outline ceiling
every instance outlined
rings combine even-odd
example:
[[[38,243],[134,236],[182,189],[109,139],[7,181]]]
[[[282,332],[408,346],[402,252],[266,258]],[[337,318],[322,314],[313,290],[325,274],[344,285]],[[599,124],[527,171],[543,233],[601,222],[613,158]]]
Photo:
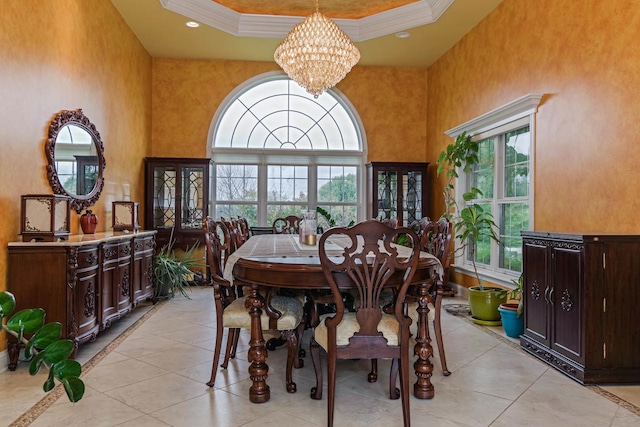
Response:
[[[273,61],[273,51],[293,26],[315,10],[316,2],[310,0],[111,0],[126,22],[152,57],[166,58],[214,59],[261,61]],[[319,11],[333,19],[355,42],[361,53],[360,65],[379,66],[428,67],[500,4],[504,0],[366,0],[320,0]],[[185,26],[187,21],[195,21],[201,24],[197,29]],[[399,38],[394,35],[402,31],[409,33],[409,38]]]

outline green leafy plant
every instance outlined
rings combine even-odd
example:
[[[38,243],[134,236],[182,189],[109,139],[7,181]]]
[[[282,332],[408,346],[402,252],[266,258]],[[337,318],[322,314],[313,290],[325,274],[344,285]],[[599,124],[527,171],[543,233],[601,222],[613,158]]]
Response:
[[[445,204],[445,211],[443,216],[453,223],[458,210],[455,198],[455,182],[459,177],[458,170],[461,169],[463,173],[472,172],[473,166],[479,162],[478,154],[479,148],[478,142],[472,140],[472,136],[464,132],[456,137],[455,143],[448,145],[445,150],[441,152],[437,160],[437,176],[444,172],[447,179],[443,193]],[[472,187],[468,192],[463,195],[464,200],[471,200],[483,194],[477,187]]]
[[[153,267],[156,284],[155,299],[163,295],[165,289],[168,296],[173,297],[177,292],[185,297],[191,299],[186,291],[187,287],[191,284],[195,269],[206,267],[201,259],[194,255],[199,246],[197,243],[188,249],[180,256],[176,255],[174,249],[175,240],[171,239],[169,243],[163,246],[154,258]]]
[[[496,232],[497,226],[490,211],[486,211],[478,204],[469,204],[461,210],[458,207],[455,196],[455,180],[460,177],[457,171],[461,170],[466,173],[473,171],[473,166],[479,162],[478,154],[479,148],[479,143],[472,140],[471,136],[464,132],[457,136],[454,143],[448,145],[446,149],[440,153],[437,162],[437,174],[444,172],[447,180],[443,194],[445,203],[445,211],[443,216],[449,220],[453,225],[454,234],[461,244],[457,250],[468,248],[474,271],[475,276],[481,289],[484,289],[483,279],[478,272],[476,262],[476,255],[478,242],[487,237],[500,245],[500,241]],[[478,188],[473,187],[462,195],[465,202],[470,202],[481,197],[483,193]]]
[[[69,359],[75,348],[74,343],[67,339],[61,340],[62,326],[59,322],[44,323],[46,314],[43,309],[36,309],[25,309],[17,312],[7,320],[6,324],[2,323],[2,329],[17,339],[20,344],[24,345],[24,354],[27,359],[31,359],[29,370],[30,375],[36,375],[43,365],[49,369],[49,375],[42,387],[45,392],[51,391],[56,385],[55,379],[62,383],[70,402],[77,402],[83,397],[85,389],[83,381],[79,378],[81,374],[81,366],[77,361]],[[16,304],[14,294],[3,290],[0,294],[0,320],[8,317],[15,310]]]
[[[505,296],[512,301],[518,301],[518,306],[516,312],[516,316],[519,317],[523,314],[523,274],[521,273],[517,280],[511,280],[515,287],[515,288],[503,291]]]
[[[321,207],[317,206],[319,207],[316,207],[316,211],[319,215],[325,219],[329,227],[330,228],[335,227],[336,223],[329,212]],[[347,226],[348,227],[349,227],[353,226],[355,222],[352,219]]]

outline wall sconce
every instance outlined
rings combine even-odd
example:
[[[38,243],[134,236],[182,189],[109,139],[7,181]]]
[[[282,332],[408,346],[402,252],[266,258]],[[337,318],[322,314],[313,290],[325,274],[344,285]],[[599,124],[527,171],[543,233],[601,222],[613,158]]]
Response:
[[[21,195],[21,233],[23,241],[46,241],[67,240],[70,233],[70,197],[63,195]]]
[[[137,232],[139,229],[139,203],[130,201],[115,201],[111,203],[113,207],[112,215],[113,229],[115,231],[130,231]]]

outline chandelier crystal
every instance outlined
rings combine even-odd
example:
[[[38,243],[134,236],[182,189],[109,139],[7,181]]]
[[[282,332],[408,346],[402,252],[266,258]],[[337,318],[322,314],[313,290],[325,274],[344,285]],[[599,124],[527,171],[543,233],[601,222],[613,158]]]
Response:
[[[276,49],[274,55],[275,62],[285,71],[288,76],[316,98],[325,91],[339,83],[360,59],[360,52],[347,35],[332,20],[317,11],[294,27]]]

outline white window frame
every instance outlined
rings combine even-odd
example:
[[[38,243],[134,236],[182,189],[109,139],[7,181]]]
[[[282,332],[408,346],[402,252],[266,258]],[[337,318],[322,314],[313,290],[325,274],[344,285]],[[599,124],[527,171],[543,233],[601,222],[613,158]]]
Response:
[[[538,93],[532,93],[519,98],[502,106],[445,132],[445,134],[455,140],[457,136],[465,132],[475,140],[482,140],[494,135],[502,134],[522,127],[528,124],[531,136],[529,196],[529,228],[534,230],[534,201],[535,151],[535,115],[543,95]],[[491,257],[491,263],[488,267],[484,264],[477,264],[479,274],[488,281],[507,287],[512,287],[511,281],[518,276],[514,271],[498,268],[499,256],[497,243],[492,242]],[[459,272],[474,276],[472,262],[467,260],[466,251],[459,250],[460,242],[455,238],[456,255],[452,266]],[[498,213],[499,203],[504,200],[496,191],[496,186],[503,184],[504,178],[502,169],[494,172],[494,196],[491,200],[495,223],[499,223]],[[467,191],[468,175],[458,169],[459,178],[455,184],[456,201],[460,207],[465,205],[462,195]],[[495,165],[501,165],[503,161],[496,161]],[[496,156],[501,155],[497,151]]]
[[[355,108],[344,94],[334,87],[328,90],[350,114],[359,137],[361,151],[351,150],[299,150],[245,149],[217,147],[214,146],[217,127],[228,106],[242,93],[254,86],[270,80],[288,78],[284,72],[275,71],[261,74],[246,81],[235,88],[221,103],[212,119],[207,140],[207,157],[212,158],[213,164],[210,191],[210,201],[209,212],[215,216],[216,188],[216,164],[242,164],[258,166],[258,226],[271,226],[267,222],[267,202],[266,198],[267,170],[267,165],[302,165],[309,166],[308,206],[313,210],[318,205],[317,198],[317,166],[357,166],[357,185],[358,191],[356,204],[358,221],[364,220],[366,216],[366,172],[364,164],[367,157],[367,140],[363,124]],[[321,205],[341,205],[341,203],[321,202]],[[277,203],[270,202],[269,204],[288,204],[287,202]],[[244,201],[233,204],[248,204]]]

